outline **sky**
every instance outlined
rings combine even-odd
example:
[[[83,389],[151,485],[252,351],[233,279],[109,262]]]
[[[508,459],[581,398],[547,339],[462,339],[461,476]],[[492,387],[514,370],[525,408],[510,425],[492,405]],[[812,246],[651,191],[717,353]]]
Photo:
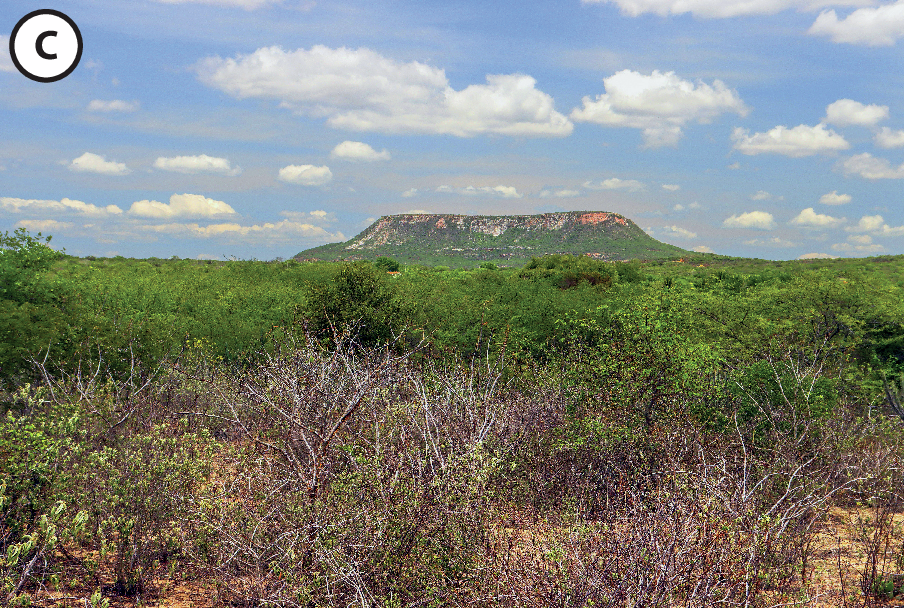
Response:
[[[904,0],[493,0],[44,0],[0,2],[0,232],[21,229],[53,236],[52,245],[74,255],[267,260],[290,257],[309,247],[350,239],[382,215],[417,212],[501,215],[579,210],[620,212],[660,241],[697,251],[774,260],[904,254]],[[84,50],[76,70],[56,83],[35,82],[19,73],[9,55],[9,39],[18,20],[43,7],[62,11],[79,26]]]

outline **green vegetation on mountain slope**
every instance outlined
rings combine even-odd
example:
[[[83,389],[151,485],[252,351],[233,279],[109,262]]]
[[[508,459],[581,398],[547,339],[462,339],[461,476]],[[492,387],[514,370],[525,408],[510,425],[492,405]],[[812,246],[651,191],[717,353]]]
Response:
[[[455,268],[473,267],[484,261],[508,267],[525,265],[533,257],[554,254],[589,255],[606,260],[655,259],[686,256],[688,251],[653,239],[630,220],[617,214],[605,212],[561,212],[536,215],[500,216],[469,216],[445,214],[416,214],[384,216],[363,232],[347,242],[324,245],[301,252],[295,258],[302,260],[337,261],[342,260],[373,260],[382,256],[394,258],[404,263]]]

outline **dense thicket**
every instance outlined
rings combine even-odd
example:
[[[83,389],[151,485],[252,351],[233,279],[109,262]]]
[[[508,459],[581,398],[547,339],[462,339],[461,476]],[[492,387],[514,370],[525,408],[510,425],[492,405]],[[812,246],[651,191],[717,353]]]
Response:
[[[872,516],[857,522],[858,576],[836,601],[863,604],[898,591],[894,560],[904,561],[904,531],[891,524],[904,495],[901,478],[904,350],[904,260],[897,258],[778,263],[712,257],[657,263],[611,263],[567,256],[546,256],[514,270],[488,265],[469,271],[363,263],[331,264],[69,258],[52,250],[44,239],[20,231],[0,237],[0,360],[4,413],[0,436],[0,603],[26,604],[56,594],[101,606],[105,595],[142,599],[165,592],[159,581],[195,577],[215,584],[217,601],[245,605],[623,606],[814,605],[814,540],[834,506],[868,506]]]

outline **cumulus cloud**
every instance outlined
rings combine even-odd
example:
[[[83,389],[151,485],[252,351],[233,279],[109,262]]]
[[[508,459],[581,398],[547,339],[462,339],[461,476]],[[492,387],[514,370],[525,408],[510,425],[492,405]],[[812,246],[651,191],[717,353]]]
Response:
[[[661,226],[659,230],[660,235],[667,237],[675,237],[685,239],[693,239],[697,238],[697,233],[688,230],[675,225]]]
[[[41,220],[35,219],[25,219],[17,222],[15,227],[20,227],[32,232],[57,233],[62,232],[73,227],[75,225],[70,222],[63,222],[51,219],[45,219]]]
[[[760,190],[750,196],[750,199],[755,201],[772,200],[783,200],[782,196],[775,197],[770,193],[764,190]]]
[[[305,115],[326,118],[329,125],[347,130],[407,134],[449,134],[461,137],[490,133],[518,136],[568,136],[574,127],[565,116],[555,111],[552,97],[535,88],[536,80],[524,74],[488,75],[485,84],[474,84],[457,91],[450,86],[444,70],[418,62],[399,62],[367,49],[329,48],[318,44],[309,50],[286,51],[279,47],[267,47],[233,59],[211,57],[199,63],[196,69],[201,82],[239,98],[277,99],[281,106]]]
[[[847,242],[843,243],[837,243],[832,245],[833,250],[852,254],[861,253],[882,253],[885,249],[881,244],[873,243],[872,238],[868,235],[853,235],[848,237]]]
[[[892,227],[885,223],[883,216],[879,215],[873,216],[865,216],[861,217],[856,226],[846,228],[847,232],[860,233],[871,233],[884,236],[904,236],[904,226]]]
[[[768,230],[774,228],[774,217],[770,213],[762,211],[752,211],[739,214],[733,215],[723,221],[723,226],[730,228],[752,228]]]
[[[72,212],[91,217],[103,217],[113,215],[119,215],[123,213],[122,209],[115,205],[109,205],[102,207],[76,200],[64,198],[59,201],[54,200],[26,199],[7,197],[0,197],[0,209],[12,212],[21,212],[25,211],[32,212],[38,211],[43,212]]]
[[[837,256],[833,256],[829,254],[823,253],[819,253],[813,252],[815,253],[809,253],[803,254],[796,259],[802,260],[813,259],[836,259]]]
[[[114,100],[106,101],[97,99],[91,101],[87,107],[87,111],[100,112],[133,112],[139,109],[140,105],[138,101],[129,102],[121,100]]]
[[[323,211],[325,210],[315,210],[309,212],[287,211],[280,212],[280,215],[296,223],[305,223],[317,225],[328,225],[336,222],[336,217],[334,213]]]
[[[862,153],[846,159],[842,164],[842,169],[849,174],[855,174],[866,179],[876,180],[877,179],[904,179],[904,162],[897,167],[893,167],[888,160],[875,157],[868,153]]]
[[[624,180],[617,178],[610,178],[597,182],[587,181],[583,183],[583,187],[590,190],[626,190],[632,192],[643,191],[646,187],[643,183],[636,180]]]
[[[884,127],[876,133],[874,139],[875,143],[880,147],[887,149],[900,147],[904,147],[904,130],[892,130],[887,127]]]
[[[9,47],[9,36],[4,35],[0,35],[0,72],[18,72],[12,61],[8,51]]]
[[[129,209],[129,214],[141,217],[164,219],[179,217],[214,217],[232,215],[236,213],[232,207],[224,202],[211,199],[195,194],[175,194],[170,197],[168,205],[159,201],[145,200],[134,202]]]
[[[680,190],[680,185],[672,184],[662,184],[661,187],[665,190],[673,192],[676,191]]]
[[[794,218],[789,223],[805,227],[822,228],[830,228],[835,227],[847,221],[846,218],[837,218],[823,214],[819,214],[811,207],[803,210]]]
[[[368,162],[379,161],[387,161],[391,159],[391,155],[389,151],[384,148],[381,152],[377,152],[369,145],[363,142],[345,141],[335,146],[330,155],[333,158],[354,161],[364,161]]]
[[[217,6],[242,8],[246,10],[253,10],[271,4],[279,3],[282,0],[155,0],[158,2],[166,4],[186,4],[191,3],[212,5]]]
[[[228,159],[201,154],[193,156],[158,157],[153,166],[157,169],[187,174],[211,173],[232,176],[236,176],[242,172],[241,167],[233,167]]]
[[[831,192],[823,195],[819,199],[820,204],[831,205],[842,205],[851,202],[852,198],[849,194],[838,194],[836,189]]]
[[[128,175],[132,171],[123,163],[108,161],[102,156],[88,152],[85,153],[71,162],[68,167],[71,171],[93,173],[115,176]]]
[[[714,253],[714,252],[709,246],[703,245],[693,246],[692,250],[699,253]]]
[[[332,179],[332,174],[328,166],[299,165],[290,165],[279,169],[278,179],[284,182],[308,186],[321,186],[329,183]]]
[[[648,13],[664,16],[690,13],[697,17],[712,18],[726,18],[744,15],[771,15],[788,9],[807,10],[828,6],[861,6],[871,3],[868,0],[698,0],[582,0],[583,4],[604,3],[616,4],[625,15],[636,16]]]
[[[843,127],[852,125],[869,126],[874,126],[889,116],[889,107],[872,104],[866,105],[850,99],[841,99],[827,106],[825,122]]]
[[[813,155],[819,153],[825,153],[848,149],[851,145],[839,134],[820,123],[815,126],[800,125],[789,129],[784,126],[777,126],[765,133],[758,132],[750,135],[748,129],[736,128],[733,133],[732,139],[735,143],[733,148],[747,155],[756,155],[766,153],[780,154],[791,157],[801,157]]]
[[[604,126],[636,128],[642,131],[645,147],[675,146],[682,135],[682,129],[688,122],[709,123],[723,113],[733,112],[745,117],[748,110],[736,92],[719,80],[714,80],[711,86],[699,80],[695,83],[680,78],[673,72],[663,73],[655,69],[649,76],[630,70],[623,70],[603,80],[606,92],[593,99],[586,95],[582,101],[583,107],[572,110],[570,117],[574,121],[590,122]]]
[[[856,10],[841,20],[833,9],[822,12],[816,19],[808,31],[809,34],[827,36],[837,43],[872,46],[893,46],[898,38],[904,37],[904,0],[899,0],[896,2],[875,7],[867,7]]]
[[[435,192],[439,193],[454,194],[469,196],[486,195],[502,198],[522,198],[523,194],[519,193],[515,187],[500,185],[493,187],[486,186],[482,187],[466,186],[468,187],[453,187],[446,185],[442,185],[436,188]]]
[[[417,188],[411,188],[402,193],[402,197],[409,198],[413,197],[417,195],[419,191]]]

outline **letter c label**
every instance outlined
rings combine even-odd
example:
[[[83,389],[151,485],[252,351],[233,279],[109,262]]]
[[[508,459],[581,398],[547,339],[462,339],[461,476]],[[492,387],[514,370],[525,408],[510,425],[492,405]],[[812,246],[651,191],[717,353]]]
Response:
[[[53,60],[57,58],[57,53],[47,54],[43,47],[44,40],[49,37],[56,37],[58,33],[57,31],[45,31],[38,36],[35,43],[36,51],[41,58],[49,60]]]

